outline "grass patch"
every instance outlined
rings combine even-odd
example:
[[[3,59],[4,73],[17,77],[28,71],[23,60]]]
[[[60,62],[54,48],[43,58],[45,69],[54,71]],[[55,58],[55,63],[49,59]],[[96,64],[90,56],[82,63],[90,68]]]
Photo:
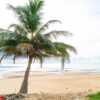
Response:
[[[100,100],[100,92],[97,93],[88,95],[87,98],[88,96],[88,100]]]

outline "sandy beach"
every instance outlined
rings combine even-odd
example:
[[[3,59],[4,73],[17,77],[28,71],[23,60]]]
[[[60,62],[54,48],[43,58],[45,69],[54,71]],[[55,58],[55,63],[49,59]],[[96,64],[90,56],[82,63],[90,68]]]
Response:
[[[32,73],[30,73],[29,84],[29,93],[52,93],[56,94],[71,93],[78,93],[91,91],[95,92],[100,91],[100,73],[71,73],[73,72],[63,73],[64,74],[57,72],[59,73],[55,73],[41,72],[42,73],[38,72],[34,73],[36,72]],[[11,73],[3,75],[4,78],[0,79],[0,94],[18,93],[16,92],[18,92],[21,85],[23,79],[23,75],[25,74],[22,73]]]

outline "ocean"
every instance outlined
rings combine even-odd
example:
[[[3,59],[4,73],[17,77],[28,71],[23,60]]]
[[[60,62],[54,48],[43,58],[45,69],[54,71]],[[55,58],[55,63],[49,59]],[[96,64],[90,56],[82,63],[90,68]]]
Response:
[[[75,58],[71,59],[70,63],[67,63],[66,61],[64,71],[75,72],[100,72],[100,62],[98,58],[96,59],[78,59]],[[7,73],[23,72],[26,70],[28,59],[24,58],[19,58],[16,60],[16,64],[13,64],[13,62],[11,58],[6,58],[8,59],[4,59],[0,65],[0,75]],[[61,63],[60,59],[45,59],[42,66],[43,66],[41,69],[39,61],[33,62],[32,64],[31,71],[34,72],[61,72]]]

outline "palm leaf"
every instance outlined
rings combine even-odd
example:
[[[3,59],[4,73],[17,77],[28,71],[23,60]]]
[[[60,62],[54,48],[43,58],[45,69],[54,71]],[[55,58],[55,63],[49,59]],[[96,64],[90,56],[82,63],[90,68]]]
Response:
[[[7,29],[0,28],[0,33],[8,32],[12,32]]]
[[[62,36],[67,36],[72,35],[70,32],[66,31],[58,31],[54,30],[54,31],[49,32],[43,35],[47,38],[49,38],[54,37],[55,39],[59,36],[64,35]]]
[[[15,7],[10,4],[7,4],[7,8],[13,11],[15,14],[19,15],[20,14],[20,10],[16,9]],[[19,5],[19,7],[20,7],[20,6]]]
[[[62,23],[58,20],[51,20],[49,21],[41,27],[37,33],[39,33],[39,34],[46,30],[47,28],[48,30],[48,28],[51,24],[58,23]]]
[[[17,24],[11,24],[10,26],[9,24],[8,31],[10,28],[14,28],[14,30],[16,30],[22,33],[27,33],[27,31],[25,30],[26,29],[21,26]]]
[[[69,50],[69,51],[74,53],[77,54],[77,50],[72,46],[71,45],[60,42],[52,42],[55,44],[56,48],[58,48],[60,50]]]
[[[2,61],[5,56],[6,55],[2,55],[2,57],[0,59],[0,65]]]
[[[68,44],[65,44],[67,50],[68,50],[76,54],[77,54],[77,50],[75,49],[76,48]]]
[[[34,13],[40,12],[40,11],[42,8],[44,4],[44,1],[38,0],[33,0],[35,1],[29,0],[30,10]]]

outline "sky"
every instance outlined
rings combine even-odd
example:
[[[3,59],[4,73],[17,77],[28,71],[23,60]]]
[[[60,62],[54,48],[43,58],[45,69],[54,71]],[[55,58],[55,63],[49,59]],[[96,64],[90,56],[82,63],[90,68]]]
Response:
[[[68,30],[69,32],[73,33],[73,36],[65,38],[60,38],[57,40],[62,41],[69,43],[74,46],[77,50],[78,51],[78,55],[74,57],[79,58],[88,58],[95,57],[100,58],[100,0],[45,0],[45,4],[43,10],[44,13],[43,22],[47,22],[49,20],[53,19],[57,19],[61,21],[63,23],[60,25],[54,26],[58,29],[64,30]],[[0,0],[0,28],[6,28],[10,25],[9,24],[17,22],[16,17],[11,11],[7,9],[7,5],[8,3],[14,5],[12,6],[23,5],[29,1],[27,0]]]

